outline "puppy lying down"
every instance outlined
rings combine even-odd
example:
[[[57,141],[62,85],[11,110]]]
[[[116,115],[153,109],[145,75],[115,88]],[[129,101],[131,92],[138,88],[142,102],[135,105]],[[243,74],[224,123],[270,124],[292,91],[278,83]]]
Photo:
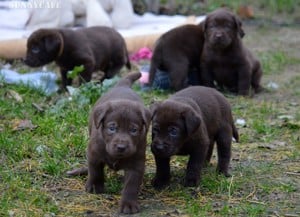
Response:
[[[217,170],[226,176],[230,175],[228,171],[231,154],[231,148],[232,136],[238,142],[238,133],[234,124],[230,105],[224,96],[213,88],[197,86],[193,86],[179,91],[163,102],[157,102],[151,106],[152,118],[152,140],[151,149],[154,155],[156,164],[156,173],[155,177],[152,181],[152,185],[156,188],[161,188],[169,184],[170,178],[170,160],[173,155],[189,155],[189,159],[186,171],[184,186],[194,186],[198,185],[200,178],[200,174],[205,162],[209,162],[213,151],[214,143],[217,142],[218,160]]]
[[[135,213],[139,211],[139,205],[137,201],[139,190],[143,179],[145,164],[146,137],[151,118],[150,111],[144,105],[140,98],[130,87],[134,81],[141,77],[141,73],[131,73],[119,81],[119,83],[97,101],[90,115],[89,122],[89,142],[87,150],[88,168],[88,179],[86,183],[86,191],[93,193],[104,193],[104,168],[106,164],[113,170],[125,170],[124,185],[120,205],[120,213]],[[80,168],[66,173],[70,175],[86,174],[86,168]]]
[[[87,82],[91,80],[92,73],[98,70],[105,72],[102,81],[106,78],[111,78],[119,72],[121,68],[125,65],[130,69],[130,63],[125,42],[122,36],[115,30],[111,28],[101,26],[103,27],[96,27],[82,28],[77,30],[65,29],[40,29],[32,33],[28,39],[27,44],[27,53],[24,62],[28,65],[32,67],[42,66],[51,62],[55,61],[60,68],[62,83],[62,88],[72,84],[72,79],[68,77],[67,73],[75,68],[73,67],[83,65],[84,69],[80,74],[80,82],[84,81]]]

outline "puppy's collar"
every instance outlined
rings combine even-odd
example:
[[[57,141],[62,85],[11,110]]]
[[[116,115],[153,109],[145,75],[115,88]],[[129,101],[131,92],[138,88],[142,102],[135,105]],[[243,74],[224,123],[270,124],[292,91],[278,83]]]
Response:
[[[59,58],[62,54],[64,50],[64,41],[62,36],[60,32],[58,35],[58,36],[61,42],[58,54],[58,56]]]

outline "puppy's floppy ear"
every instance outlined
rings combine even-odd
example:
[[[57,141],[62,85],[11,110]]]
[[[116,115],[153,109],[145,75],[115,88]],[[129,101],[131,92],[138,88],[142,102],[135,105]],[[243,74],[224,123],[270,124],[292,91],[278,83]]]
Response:
[[[60,43],[62,43],[60,35],[59,34],[61,33],[53,33],[46,35],[44,38],[45,48],[48,53],[58,52],[60,50],[60,46],[62,46],[62,44]]]
[[[205,33],[207,26],[206,28],[207,24],[207,19],[208,19],[206,16],[205,20],[201,21],[198,25],[198,27],[199,25],[202,30],[204,38],[206,34]]]
[[[97,129],[99,128],[104,118],[104,117],[108,111],[110,107],[107,103],[100,105],[95,107],[93,111],[93,120],[95,125]]]
[[[245,35],[245,33],[242,27],[242,22],[239,17],[235,16],[234,17],[234,18],[237,30],[241,38],[243,38]]]
[[[188,136],[192,135],[199,127],[201,123],[201,119],[193,110],[193,109],[186,108],[185,111],[182,112],[181,115],[183,118],[185,122],[185,126],[187,131]]]
[[[161,103],[162,102],[155,102],[150,105],[151,120],[152,120],[155,114],[158,107]]]
[[[150,110],[147,108],[145,108],[141,111],[142,115],[143,121],[146,127],[146,129],[148,129],[151,121],[152,116]]]

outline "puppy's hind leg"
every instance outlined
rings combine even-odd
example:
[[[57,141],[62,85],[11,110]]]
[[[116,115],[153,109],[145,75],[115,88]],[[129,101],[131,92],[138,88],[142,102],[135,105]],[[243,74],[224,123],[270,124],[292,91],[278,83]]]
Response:
[[[214,140],[212,141],[210,141],[210,143],[207,153],[205,163],[206,166],[209,165],[213,152],[214,146]]]
[[[184,186],[190,187],[197,186],[199,183],[200,179],[201,171],[204,165],[206,158],[205,160],[206,152],[206,148],[203,149],[205,150],[202,149],[199,151],[194,152],[190,154],[190,156],[187,167],[186,172],[186,174]],[[209,147],[206,145],[202,147]]]
[[[112,78],[114,76],[119,73],[122,68],[122,67],[126,65],[126,66],[129,70],[131,67],[128,57],[129,56],[125,57],[127,56],[124,57],[123,53],[120,53],[120,55],[117,55],[112,58],[106,71],[105,72],[105,78],[108,79]]]
[[[177,91],[183,89],[187,87],[189,82],[188,79],[189,63],[187,59],[185,58],[178,58],[171,62],[173,63],[168,63],[169,67],[169,72],[168,70],[170,80],[170,84],[173,89]]]
[[[95,66],[94,63],[94,61],[88,60],[86,60],[84,66],[84,70],[79,74],[80,78],[79,80],[80,84],[81,84],[85,82],[89,82],[91,80],[93,71]]]
[[[251,85],[254,90],[255,93],[258,93],[264,90],[264,89],[260,84],[261,79],[262,75],[262,71],[261,66],[259,62],[257,62],[254,68],[251,80]]]
[[[231,151],[232,133],[232,128],[228,123],[227,125],[220,129],[216,139],[217,143],[218,162],[217,171],[223,174],[227,177],[231,176],[229,172],[228,173],[231,155]]]

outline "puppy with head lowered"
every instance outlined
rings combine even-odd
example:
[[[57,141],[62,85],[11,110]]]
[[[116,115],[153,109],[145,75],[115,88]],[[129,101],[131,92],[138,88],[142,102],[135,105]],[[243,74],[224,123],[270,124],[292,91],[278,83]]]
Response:
[[[92,73],[98,70],[104,71],[104,76],[102,80],[106,78],[110,78],[117,74],[125,64],[129,70],[130,66],[126,45],[124,39],[118,32],[111,28],[107,27],[90,27],[76,30],[66,29],[40,29],[32,33],[28,39],[27,44],[27,54],[24,62],[31,67],[35,67],[42,66],[51,62],[55,61],[61,69],[62,88],[72,84],[72,79],[66,74],[76,66],[84,65],[84,69],[80,74],[81,79],[80,82],[84,81],[87,82],[91,80]]]
[[[145,160],[146,138],[147,132],[151,119],[151,113],[144,105],[140,98],[130,87],[134,81],[138,79],[141,75],[140,73],[131,73],[124,78],[114,87],[97,101],[91,113],[89,121],[89,133],[90,137],[87,151],[88,167],[88,179],[86,183],[86,191],[93,193],[100,193],[104,192],[104,166],[106,165],[115,170],[125,170],[124,184],[120,206],[120,213],[135,213],[139,211],[139,205],[137,201],[139,191],[143,178],[145,166]]]
[[[262,71],[260,63],[247,48],[243,45],[242,40],[244,33],[243,29],[241,28],[242,24],[238,17],[226,9],[219,9],[207,15],[207,16],[203,23],[204,39],[204,43],[201,61],[201,74],[203,85],[211,87],[215,87],[214,81],[222,89],[224,88],[232,92],[234,92],[240,95],[250,95],[251,87],[256,94],[262,90],[260,83],[262,75]]]
[[[170,158],[174,155],[188,155],[189,159],[187,165],[184,186],[195,186],[199,183],[201,170],[206,161],[209,162],[213,151],[214,143],[217,142],[218,160],[217,171],[229,177],[228,167],[230,162],[232,135],[238,142],[238,133],[234,125],[230,104],[228,102],[225,97],[213,88],[198,86],[192,86],[177,92],[165,101],[156,103],[151,106],[152,118],[152,139],[151,150],[154,155],[156,164],[156,175],[151,184],[156,188],[161,188],[169,184],[170,178]]]
[[[153,54],[151,61],[149,76],[149,81],[152,86],[154,81],[157,74],[157,69],[161,70],[167,73],[170,81],[170,87],[175,90],[180,90],[186,87],[191,83],[200,85],[200,59],[203,45],[204,41],[203,30],[201,24],[197,25],[189,24],[177,27],[163,34],[157,41],[154,49]]]

